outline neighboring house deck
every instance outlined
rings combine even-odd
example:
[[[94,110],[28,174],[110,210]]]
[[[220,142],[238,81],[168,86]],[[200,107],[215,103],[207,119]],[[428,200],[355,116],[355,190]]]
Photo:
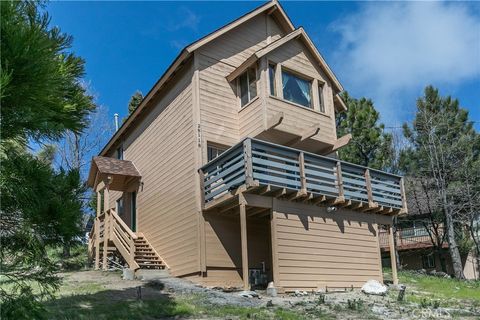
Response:
[[[436,240],[432,240],[432,235],[428,232],[426,228],[412,227],[408,228],[399,228],[395,233],[396,249],[399,251],[421,249],[431,249]],[[385,230],[381,230],[379,234],[380,246],[382,251],[389,251],[390,249],[389,245],[388,232]],[[440,246],[443,248],[448,248],[448,244],[445,239]],[[443,238],[443,227],[439,227],[439,235]]]
[[[295,28],[277,1],[271,1],[186,47],[92,163],[89,180],[98,197],[97,217],[90,239],[90,252],[97,268],[106,268],[112,252],[118,252],[130,268],[168,268],[171,274],[206,285],[256,287],[271,281],[282,291],[311,290],[328,287],[359,287],[369,279],[383,280],[378,231],[385,226],[391,231],[392,217],[408,212],[402,177],[338,160],[336,151],[350,141],[350,136],[337,137],[334,115],[347,109],[339,95],[344,89],[302,28]],[[389,244],[393,246],[393,234],[389,232]]]

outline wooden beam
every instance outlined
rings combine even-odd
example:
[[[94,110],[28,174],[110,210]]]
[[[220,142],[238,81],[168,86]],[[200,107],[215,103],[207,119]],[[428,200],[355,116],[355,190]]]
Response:
[[[205,184],[204,173],[202,169],[199,169],[198,172],[200,184],[200,193],[201,209],[204,209],[205,207]]]
[[[285,144],[290,147],[294,147],[304,141],[316,135],[320,132],[320,127],[317,125],[315,125],[311,127],[306,129],[302,134],[301,136],[290,141]]]
[[[372,188],[371,183],[370,172],[368,168],[365,171],[365,180],[367,192],[368,198],[369,207],[371,208],[374,207]]]
[[[98,217],[96,217],[95,220],[95,242],[94,240],[95,248],[95,270],[98,270],[99,268],[100,256],[100,222]]]
[[[271,241],[272,251],[271,249],[272,255],[272,267],[273,281],[275,286],[278,287],[280,279],[279,278],[279,261],[278,257],[277,232],[277,222],[275,213],[272,208],[270,215],[271,213],[270,224]]]
[[[321,196],[316,197],[311,200],[311,204],[316,205],[326,201],[326,196],[324,195],[319,195]]]
[[[286,190],[285,188],[281,188],[279,189],[274,191],[270,194],[267,195],[274,197],[275,198],[281,197],[285,195],[286,195]]]
[[[266,130],[270,130],[275,128],[276,127],[281,124],[284,118],[284,113],[282,112],[277,112],[276,114],[269,119],[267,121],[267,126]]]
[[[404,213],[404,214],[408,213],[407,202],[406,196],[406,192],[404,184],[404,178],[402,177],[400,181],[400,186],[402,201],[402,213]]]
[[[328,154],[338,150],[340,148],[348,144],[350,141],[352,137],[352,135],[351,134],[347,134],[336,140],[335,141],[331,146],[324,148],[320,149],[317,153],[322,154]]]
[[[248,252],[247,229],[246,204],[242,201],[240,204],[240,217],[241,239],[242,261],[243,288],[245,290],[250,290],[249,279],[249,275]]]
[[[307,193],[307,187],[305,169],[305,163],[304,152],[300,152],[299,157],[299,169],[301,184],[301,192],[306,193]]]
[[[393,234],[393,229],[391,223],[389,226],[389,244],[390,252],[391,266],[393,283],[394,285],[398,285],[397,267],[396,260],[395,248]]]
[[[344,192],[343,179],[342,175],[341,162],[339,161],[337,161],[336,168],[337,181],[337,186],[339,193],[339,197],[343,197],[344,199]]]
[[[252,157],[252,150],[251,141],[250,139],[246,139],[243,143],[244,156],[245,170],[245,183],[247,188],[254,186],[253,172]]]
[[[267,196],[260,195],[254,194],[245,194],[245,193],[242,195],[244,200],[245,204],[251,207],[268,208],[272,208],[272,198]]]
[[[107,262],[108,250],[104,249],[108,247],[109,240],[110,224],[110,213],[108,209],[110,205],[109,203],[110,199],[109,194],[109,184],[108,181],[104,190],[104,213],[105,211],[104,219],[103,244],[104,251],[103,252],[103,267],[102,265],[103,270],[107,270]]]

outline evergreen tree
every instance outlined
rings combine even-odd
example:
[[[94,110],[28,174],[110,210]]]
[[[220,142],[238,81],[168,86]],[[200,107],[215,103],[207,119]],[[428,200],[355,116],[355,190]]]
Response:
[[[144,98],[142,93],[141,92],[137,90],[131,97],[129,101],[128,108],[129,115],[130,114],[137,108]]]
[[[46,148],[37,157],[27,152],[26,143],[32,141],[37,143],[61,138],[67,130],[80,133],[87,123],[86,116],[95,108],[91,96],[87,94],[81,80],[84,73],[84,61],[69,51],[72,39],[57,28],[49,28],[50,19],[39,1],[1,1],[1,59],[0,82],[1,126],[0,159],[2,166],[0,173],[1,214],[0,219],[0,302],[1,318],[12,319],[38,319],[44,316],[38,299],[50,294],[59,285],[54,273],[55,267],[46,254],[46,247],[61,245],[73,239],[79,233],[77,216],[81,213],[76,195],[81,189],[77,172],[55,172],[51,165],[53,148]],[[32,288],[40,288],[39,293]]]
[[[342,160],[377,169],[388,169],[391,163],[393,155],[392,148],[392,138],[391,134],[385,133],[383,124],[379,123],[379,114],[376,110],[371,100],[365,98],[357,99],[350,97],[346,91],[342,97],[348,108],[346,112],[338,113],[336,118],[337,130],[337,135],[342,136],[348,134],[353,135],[350,143],[339,150],[339,155]]]
[[[472,197],[462,198],[468,185],[473,190],[478,190],[479,178],[466,179],[465,172],[473,173],[471,167],[478,159],[480,151],[480,140],[469,119],[467,110],[460,108],[458,100],[440,96],[438,90],[429,85],[425,90],[424,97],[417,99],[417,110],[412,126],[404,124],[404,134],[411,146],[401,153],[401,162],[406,173],[413,176],[427,186],[429,197],[435,200],[435,211],[440,211],[444,221],[446,236],[449,246],[449,251],[453,266],[455,277],[460,279],[464,278],[458,241],[464,234],[464,229],[460,226],[462,215],[465,211],[466,203]]]

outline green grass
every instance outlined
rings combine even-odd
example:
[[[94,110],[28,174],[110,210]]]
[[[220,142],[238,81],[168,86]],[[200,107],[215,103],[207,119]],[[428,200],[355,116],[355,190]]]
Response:
[[[433,276],[425,276],[406,271],[399,272],[399,282],[406,285],[408,291],[408,287],[412,287],[421,293],[432,298],[453,299],[470,300],[480,303],[480,281],[461,281],[449,278],[441,278]]]

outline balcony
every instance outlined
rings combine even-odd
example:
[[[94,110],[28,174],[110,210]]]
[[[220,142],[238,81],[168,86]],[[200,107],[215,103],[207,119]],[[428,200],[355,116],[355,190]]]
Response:
[[[430,248],[433,247],[433,243],[438,241],[436,239],[431,237],[428,231],[425,227],[421,228],[415,227],[408,228],[401,228],[397,229],[396,236],[396,247],[398,251]],[[387,230],[379,230],[379,237],[380,247],[382,251],[390,251],[389,243],[388,234]],[[443,227],[439,227],[438,232],[440,237],[444,237],[444,232]],[[445,241],[441,241],[441,245],[443,248],[447,248],[449,244]]]
[[[231,148],[215,159],[200,168],[201,182],[204,210],[208,210],[235,196],[238,192],[250,192],[294,201],[343,207],[360,211],[392,215],[406,212],[406,204],[402,177],[342,161],[255,139],[247,138]]]

